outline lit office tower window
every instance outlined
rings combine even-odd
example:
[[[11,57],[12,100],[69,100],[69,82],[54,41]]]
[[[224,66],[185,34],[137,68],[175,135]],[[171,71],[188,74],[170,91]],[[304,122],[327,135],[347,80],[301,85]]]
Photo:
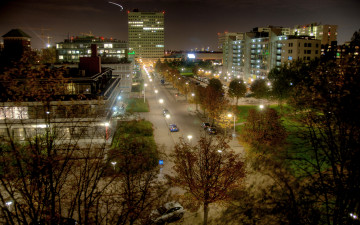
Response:
[[[128,32],[129,50],[129,54],[134,53],[136,58],[159,58],[164,57],[164,12],[141,12],[137,10],[133,10],[132,12],[128,12]]]

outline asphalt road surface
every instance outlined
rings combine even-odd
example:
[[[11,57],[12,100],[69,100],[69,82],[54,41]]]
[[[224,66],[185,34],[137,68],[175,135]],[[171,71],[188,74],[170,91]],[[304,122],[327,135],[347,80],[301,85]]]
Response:
[[[145,95],[149,105],[150,112],[141,114],[142,117],[153,123],[155,140],[159,147],[159,150],[163,152],[168,156],[172,152],[175,145],[181,136],[192,144],[196,144],[197,140],[203,135],[208,135],[201,126],[202,122],[207,122],[206,118],[202,118],[198,116],[195,110],[195,106],[186,102],[184,96],[178,97],[175,96],[176,90],[172,88],[171,84],[167,83],[163,86],[158,78],[153,78],[151,83],[148,77],[143,71],[143,75],[147,84]],[[161,178],[163,174],[171,174],[171,169],[173,165],[168,157],[164,156],[161,159],[165,162],[159,176]],[[235,137],[229,144],[234,151],[238,153],[242,153],[243,149],[237,142]],[[175,124],[179,127],[179,132],[170,132],[169,128],[169,124]],[[170,113],[170,118],[166,118],[163,114],[163,109],[166,108]],[[162,104],[158,101],[161,99],[164,100]],[[190,140],[188,137],[189,135],[193,137]],[[156,89],[158,93],[154,93]]]

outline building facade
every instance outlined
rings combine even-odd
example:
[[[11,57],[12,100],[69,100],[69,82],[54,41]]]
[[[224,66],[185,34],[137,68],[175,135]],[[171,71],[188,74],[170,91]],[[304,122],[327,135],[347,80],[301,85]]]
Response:
[[[137,10],[133,10],[132,12],[128,12],[128,32],[129,50],[131,53],[135,53],[135,58],[140,59],[156,59],[164,57],[164,12],[140,12]]]
[[[269,27],[267,28],[254,28],[251,32],[241,33],[237,33],[236,38],[228,39],[226,44],[223,44],[223,52],[224,56],[223,65],[223,77],[237,77],[249,81],[253,79],[266,78],[271,69],[278,67],[282,64],[296,59],[300,59],[306,61],[312,60],[320,57],[321,51],[321,47],[320,40],[315,40],[314,37],[289,35],[291,29],[279,27]]]
[[[15,61],[19,60],[22,56],[24,52],[31,49],[31,37],[23,31],[20,29],[12,29],[7,33],[2,36],[3,38],[4,43],[3,48],[3,52],[2,52],[4,56],[7,60],[15,60]]]
[[[80,62],[80,57],[87,57],[91,56],[91,45],[96,44],[98,49],[97,52],[101,58],[106,58],[115,62],[123,58],[128,58],[128,46],[127,42],[114,39],[110,38],[110,39],[90,35],[86,36],[71,37],[66,39],[62,42],[56,44],[56,61],[59,63],[76,63]]]
[[[111,117],[120,107],[123,101],[119,97],[121,94],[121,76],[113,76],[111,68],[104,68],[100,73],[92,75],[83,74],[76,68],[52,68],[45,71],[58,70],[65,74],[62,80],[57,80],[56,88],[56,94],[52,94],[55,90],[50,88],[55,79],[50,78],[32,81],[22,76],[11,81],[5,80],[0,80],[2,87],[0,105],[0,141],[6,141],[10,139],[21,142],[31,140],[34,136],[41,135],[50,131],[55,135],[59,146],[68,143],[74,143],[80,146],[86,146],[90,143],[104,144],[111,143]],[[14,93],[8,90],[12,90],[14,80],[20,88],[27,88],[27,95],[19,99],[7,93]],[[37,90],[46,91],[38,97],[49,96],[47,100],[39,100],[31,94],[38,94]],[[30,83],[33,87],[28,87]]]
[[[315,39],[321,41],[321,45],[330,45],[332,42],[337,41],[337,30],[338,26],[336,25],[331,25],[325,24],[325,25],[314,23],[310,23],[312,24],[302,25],[297,25],[293,28],[291,30],[291,34],[299,36],[314,36]]]

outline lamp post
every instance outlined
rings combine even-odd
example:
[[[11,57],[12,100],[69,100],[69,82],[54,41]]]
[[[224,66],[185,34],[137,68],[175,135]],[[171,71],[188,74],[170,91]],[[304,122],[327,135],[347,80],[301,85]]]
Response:
[[[107,141],[109,137],[108,131],[108,128],[110,124],[107,122],[103,125],[105,125],[106,130],[105,137]]]
[[[233,124],[234,132],[233,130],[234,136],[236,132],[235,129],[235,125],[236,127],[235,122],[236,118],[235,113],[233,116],[230,112],[228,115],[229,118],[233,117],[233,122],[234,126]]]
[[[195,103],[196,107],[196,112],[198,110],[196,98],[195,100],[195,94],[193,93],[191,94]]]
[[[144,85],[144,104],[145,102],[145,90],[147,86],[146,82]]]
[[[12,201],[8,201],[5,203],[9,210],[11,209],[11,205],[14,203]]]
[[[189,145],[191,143],[192,135],[188,135],[187,137],[189,141]]]
[[[116,166],[117,162],[111,162],[112,166],[113,165],[115,171],[115,164]]]

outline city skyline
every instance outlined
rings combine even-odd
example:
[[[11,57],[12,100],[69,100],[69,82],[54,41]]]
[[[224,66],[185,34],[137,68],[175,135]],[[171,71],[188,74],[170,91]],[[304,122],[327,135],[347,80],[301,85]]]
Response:
[[[360,7],[360,1],[350,0],[340,2],[331,0],[320,0],[315,2],[309,0],[288,2],[280,0],[275,0],[263,2],[257,0],[253,1],[246,0],[236,1],[227,0],[221,1],[187,0],[183,1],[175,0],[160,1],[148,0],[118,1],[92,0],[88,1],[82,0],[73,1],[67,0],[63,1],[55,0],[40,0],[35,3],[28,0],[17,0],[13,1],[5,0],[0,3],[0,31],[2,36],[13,28],[21,28],[32,37],[31,43],[33,48],[39,48],[46,45],[41,43],[41,35],[50,36],[52,44],[63,41],[69,36],[76,36],[90,32],[96,36],[110,37],[121,40],[128,41],[127,24],[127,12],[137,8],[141,11],[165,11],[165,49],[178,50],[200,49],[209,47],[215,51],[218,43],[217,33],[226,31],[231,32],[248,32],[254,27],[262,27],[270,25],[288,27],[292,28],[296,25],[310,24],[314,22],[338,25],[338,44],[342,44],[351,39],[352,34],[360,28],[360,15],[357,11]]]

